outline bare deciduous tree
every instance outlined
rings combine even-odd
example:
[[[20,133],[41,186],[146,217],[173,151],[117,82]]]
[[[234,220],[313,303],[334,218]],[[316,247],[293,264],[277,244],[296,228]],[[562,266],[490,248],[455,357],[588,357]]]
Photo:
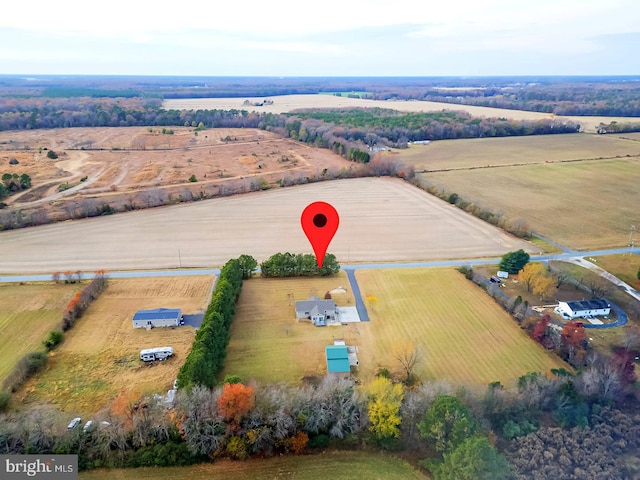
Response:
[[[413,375],[413,372],[416,366],[422,361],[423,357],[419,349],[414,342],[407,340],[394,345],[393,356],[400,364],[403,371],[406,375],[405,382],[409,383]]]

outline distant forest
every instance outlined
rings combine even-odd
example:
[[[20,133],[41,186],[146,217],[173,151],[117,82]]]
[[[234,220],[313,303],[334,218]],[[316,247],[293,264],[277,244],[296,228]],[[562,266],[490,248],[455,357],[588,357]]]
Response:
[[[238,77],[86,76],[36,76],[28,78],[14,75],[0,75],[0,97],[27,98],[31,97],[54,98],[86,97],[91,98],[158,98],[259,97],[293,94],[307,94],[356,91],[368,98],[384,100],[393,99],[428,100],[456,104],[475,105],[551,113],[559,115],[640,116],[640,76],[603,76],[561,77],[541,76],[509,77]]]
[[[447,77],[349,78],[183,77],[40,76],[32,78],[0,75],[0,130],[112,126],[182,126],[202,123],[206,128],[227,127],[261,128],[324,148],[329,148],[350,159],[365,162],[369,160],[369,152],[386,147],[404,147],[412,141],[578,132],[579,123],[558,120],[516,121],[503,118],[478,118],[457,110],[455,104],[476,105],[538,111],[563,115],[596,115],[639,116],[639,122],[610,123],[600,125],[599,133],[640,131],[640,78],[624,77],[507,77],[461,78]],[[239,97],[328,92],[343,94],[350,91],[367,98],[400,100],[407,99],[433,100],[451,104],[451,111],[423,113],[403,113],[386,109],[364,109],[305,111],[279,115],[238,110],[210,110],[182,111],[162,109],[162,98],[229,96]]]

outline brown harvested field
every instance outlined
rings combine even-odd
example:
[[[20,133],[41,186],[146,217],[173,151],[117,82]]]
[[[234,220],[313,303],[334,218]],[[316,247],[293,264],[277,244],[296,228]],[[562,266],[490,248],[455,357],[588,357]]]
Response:
[[[35,376],[15,395],[26,404],[48,402],[65,411],[82,414],[93,413],[103,408],[110,407],[121,413],[123,407],[143,393],[155,392],[162,393],[170,388],[192,345],[195,330],[188,326],[178,328],[134,329],[131,322],[134,313],[139,309],[158,308],[181,308],[184,313],[196,313],[206,308],[213,280],[213,276],[195,276],[191,277],[163,277],[110,280],[107,288],[66,335],[63,343],[51,354],[45,371]],[[166,361],[152,366],[145,366],[139,359],[140,349],[172,345],[176,354]]]
[[[424,181],[451,192],[457,192],[462,198],[494,211],[503,212],[507,218],[525,218],[534,232],[553,239],[559,243],[580,249],[589,249],[620,246],[626,246],[628,242],[630,225],[640,225],[640,211],[637,207],[640,201],[640,158],[603,160],[456,171],[420,174]]]
[[[601,122],[608,123],[612,121],[627,122],[637,122],[638,118],[630,117],[564,117],[545,113],[475,106],[423,101],[392,101],[357,99],[319,94],[303,94],[299,95],[288,95],[267,97],[273,100],[273,104],[261,106],[242,106],[245,100],[255,101],[265,99],[252,97],[242,98],[212,98],[168,99],[163,101],[163,109],[221,109],[225,110],[240,109],[251,111],[278,113],[290,112],[299,109],[373,107],[386,108],[406,112],[436,111],[447,110],[462,110],[479,117],[502,117],[517,120],[537,120],[547,118],[565,119],[581,123],[584,131],[593,132]]]
[[[370,379],[381,367],[398,372],[401,366],[394,356],[396,349],[408,340],[413,341],[424,359],[416,368],[415,373],[422,380],[444,380],[458,386],[483,387],[494,380],[510,387],[518,377],[532,371],[547,372],[553,368],[568,367],[564,362],[529,338],[524,330],[479,287],[475,285],[454,269],[433,268],[413,269],[396,269],[357,270],[356,275],[363,296],[376,298],[375,303],[369,301],[370,326],[361,337],[359,345],[360,375]]]
[[[0,232],[0,269],[4,272],[46,272],[76,270],[159,268],[186,267],[221,266],[231,257],[248,254],[261,261],[278,252],[312,252],[300,225],[300,214],[311,201],[323,200],[332,203],[341,215],[340,227],[329,248],[342,262],[402,261],[496,256],[521,248],[537,252],[535,247],[504,232],[401,180],[385,178],[362,178],[325,182],[173,206],[5,232]]]
[[[325,149],[318,149],[257,129],[210,129],[198,132],[188,128],[174,128],[174,135],[161,134],[159,128],[128,127],[118,128],[101,127],[46,130],[0,132],[0,164],[6,165],[0,172],[25,173],[32,177],[32,188],[5,199],[5,203],[18,207],[45,207],[55,219],[55,208],[76,209],[87,208],[82,202],[106,202],[115,207],[124,203],[144,205],[150,202],[144,195],[158,195],[158,189],[163,189],[174,197],[196,195],[201,191],[211,194],[220,194],[221,185],[232,191],[240,191],[253,181],[259,178],[271,183],[281,179],[311,176],[325,168],[337,170],[350,167],[352,163]],[[41,148],[53,150],[60,155],[55,161],[46,157],[47,151]],[[66,183],[72,188],[60,193],[59,186]],[[8,163],[11,158],[16,158],[20,163],[11,167]],[[73,200],[73,204],[61,204],[62,200]],[[198,182],[188,181],[193,174]]]
[[[244,282],[237,310],[231,330],[231,339],[228,347],[223,375],[238,374],[244,381],[255,380],[262,383],[278,382],[299,383],[304,376],[326,375],[325,345],[331,345],[334,339],[343,338],[350,344],[357,343],[361,330],[368,328],[366,323],[344,326],[315,327],[310,321],[296,321],[295,300],[305,300],[311,296],[324,297],[325,292],[341,287],[345,287],[346,293],[333,294],[333,299],[338,306],[354,306],[355,302],[346,274],[341,272],[335,277],[267,279],[257,278]]]
[[[50,331],[59,329],[62,319],[63,311],[76,292],[82,288],[77,284],[60,284],[39,283],[26,285],[12,284],[0,284],[0,328],[2,332],[0,339],[0,384],[22,356],[30,352],[44,350],[42,342],[46,339]]]
[[[640,156],[640,142],[607,135],[574,134],[515,137],[468,139],[434,141],[427,145],[413,145],[403,150],[395,150],[389,155],[415,167],[416,171],[433,171],[477,168],[514,165],[539,164],[631,156],[635,157]]]

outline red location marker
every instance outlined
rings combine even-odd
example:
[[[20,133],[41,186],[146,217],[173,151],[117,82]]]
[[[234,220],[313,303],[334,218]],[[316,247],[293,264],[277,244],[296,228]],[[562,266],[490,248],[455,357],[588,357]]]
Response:
[[[328,247],[338,228],[339,224],[339,215],[335,208],[331,205],[325,202],[315,202],[308,205],[303,211],[301,217],[301,223],[303,231],[311,243],[317,262],[319,268],[322,268],[323,261]]]

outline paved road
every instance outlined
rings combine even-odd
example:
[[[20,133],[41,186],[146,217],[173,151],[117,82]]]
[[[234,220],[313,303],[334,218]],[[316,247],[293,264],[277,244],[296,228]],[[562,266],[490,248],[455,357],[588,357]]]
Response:
[[[500,262],[500,258],[486,258],[482,259],[453,260],[401,263],[348,264],[341,267],[346,272],[355,298],[357,311],[362,321],[370,321],[355,275],[355,270],[362,269],[405,268],[438,267],[472,266],[496,264]],[[591,263],[582,258],[616,254],[629,253],[640,255],[640,247],[634,248],[622,248],[577,252],[558,245],[558,248],[564,249],[563,253],[558,254],[531,256],[532,261],[548,262],[550,260],[561,260],[581,264],[590,264],[594,270],[598,269],[608,275],[602,275],[611,280],[609,276],[626,287],[627,292],[635,297],[631,291],[638,293],[635,289]],[[109,278],[126,278],[172,276],[211,275],[216,275],[216,283],[220,270],[218,269],[189,269],[185,270],[173,270],[109,272]],[[0,277],[0,283],[12,283],[42,281],[51,280],[51,274],[44,274],[40,275],[21,275]],[[627,315],[618,307],[612,304],[612,308],[617,312],[618,319],[614,324],[598,325],[585,325],[586,328],[610,328],[624,325],[627,321]],[[203,318],[189,318],[189,324],[199,325]],[[92,278],[93,274],[83,274],[83,278]],[[546,242],[550,239],[543,238]]]

